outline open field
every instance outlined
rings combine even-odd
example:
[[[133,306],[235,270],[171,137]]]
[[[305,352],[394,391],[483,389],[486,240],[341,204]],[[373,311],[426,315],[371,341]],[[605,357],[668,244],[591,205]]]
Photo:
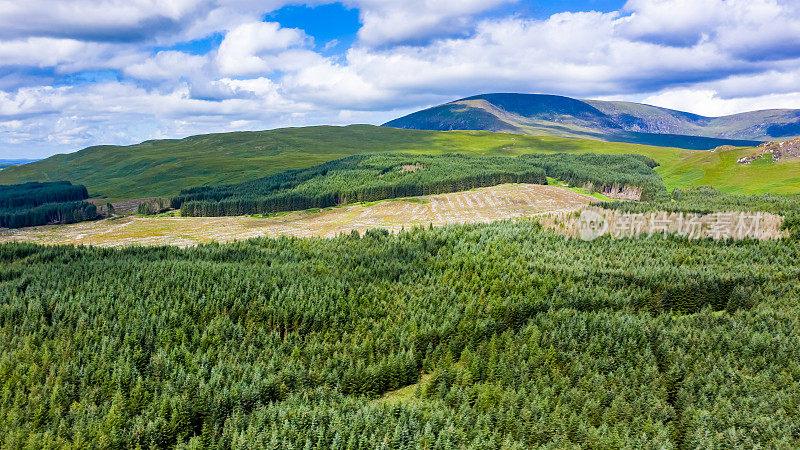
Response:
[[[351,205],[316,211],[291,212],[287,214],[262,218],[250,217],[149,217],[129,216],[116,219],[65,225],[53,225],[0,231],[0,242],[25,241],[51,245],[66,244],[108,246],[147,245],[168,245],[187,246],[214,241],[227,242],[255,237],[284,235],[304,237],[309,236],[331,237],[354,230],[364,231],[374,228],[383,228],[393,231],[416,226],[441,225],[457,223],[487,222],[550,213],[564,213],[579,209],[597,199],[560,186],[521,184],[508,184],[458,193],[377,202],[364,205]]]

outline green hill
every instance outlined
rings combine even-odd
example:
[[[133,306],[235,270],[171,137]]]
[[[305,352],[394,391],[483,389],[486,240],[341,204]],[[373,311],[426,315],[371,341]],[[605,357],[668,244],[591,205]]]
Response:
[[[665,149],[647,149],[640,146],[592,141],[483,132],[460,132],[446,133],[430,131],[402,130],[366,125],[354,125],[345,127],[312,127],[203,135],[177,140],[148,141],[130,146],[103,146],[91,147],[74,153],[58,155],[27,165],[6,168],[0,172],[0,185],[31,181],[48,181],[67,180],[87,186],[91,194],[115,199],[174,195],[183,189],[196,186],[239,183],[291,169],[305,168],[351,155],[374,152],[402,152],[436,154],[455,152],[475,155],[508,156],[541,151],[620,153],[667,154]]]
[[[172,196],[184,189],[197,186],[228,184],[252,180],[290,169],[305,168],[350,155],[377,152],[402,152],[428,154],[458,153],[487,156],[516,156],[521,154],[547,152],[618,154],[635,153],[650,156],[661,164],[657,171],[663,176],[668,187],[687,187],[710,183],[721,190],[737,192],[800,192],[798,161],[735,166],[736,155],[745,155],[748,150],[734,150],[723,154],[644,145],[478,131],[442,132],[398,129],[365,125],[354,125],[345,127],[312,127],[203,135],[177,140],[149,141],[130,146],[98,146],[20,166],[9,167],[0,171],[0,185],[36,181],[69,181],[87,186],[91,195],[107,197],[112,200],[157,196]]]
[[[596,139],[611,141],[707,150],[723,145],[750,146],[757,142],[800,135],[800,110],[765,110],[714,118],[637,103],[573,99],[556,95],[518,94],[507,93],[474,96],[424,110],[387,122],[384,126],[407,129],[447,130],[481,130]]]

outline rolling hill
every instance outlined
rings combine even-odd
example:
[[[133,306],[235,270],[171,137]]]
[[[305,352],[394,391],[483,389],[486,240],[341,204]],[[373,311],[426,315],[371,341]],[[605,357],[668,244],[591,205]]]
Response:
[[[267,131],[214,134],[188,137],[184,139],[149,141],[129,146],[99,146],[87,148],[74,153],[57,155],[31,164],[6,168],[0,172],[0,185],[31,181],[55,181],[66,180],[85,185],[93,196],[104,196],[113,200],[157,196],[173,196],[183,189],[197,186],[237,183],[263,177],[289,169],[307,168],[321,163],[357,154],[376,152],[404,152],[433,154],[452,153],[492,156],[510,156],[534,152],[577,152],[665,154],[672,152],[664,149],[595,141],[468,131],[447,133],[431,131],[403,130],[365,125],[354,125],[345,127],[316,127],[290,128]]]
[[[647,105],[627,102],[584,100],[552,95],[500,93],[474,96],[424,110],[388,122],[383,126],[407,129],[440,130],[480,130],[593,139],[705,150],[723,145],[750,146],[762,141],[800,136],[800,110],[765,110],[713,118]]]
[[[405,152],[425,154],[459,153],[488,156],[515,156],[528,153],[552,152],[618,154],[635,153],[650,156],[662,165],[656,169],[669,188],[712,184],[723,191],[746,193],[768,192],[789,193],[800,192],[800,161],[758,162],[745,166],[737,165],[736,160],[753,152],[753,148],[736,148],[722,152],[712,152],[591,140],[477,131],[446,132],[399,129],[366,125],[354,125],[345,127],[311,127],[192,136],[184,139],[149,141],[129,146],[103,146],[91,147],[74,153],[57,155],[41,161],[0,170],[0,185],[34,181],[69,181],[87,186],[92,197],[105,197],[112,201],[134,198],[175,195],[183,189],[197,186],[228,184],[252,180],[290,169],[305,168],[351,155],[378,152]]]

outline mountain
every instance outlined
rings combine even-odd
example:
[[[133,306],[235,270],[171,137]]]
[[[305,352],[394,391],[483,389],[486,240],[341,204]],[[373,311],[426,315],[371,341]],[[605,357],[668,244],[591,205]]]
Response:
[[[474,96],[413,113],[386,123],[382,126],[398,128],[448,131],[453,130],[480,130],[591,139],[705,150],[723,145],[752,146],[767,140],[800,136],[800,110],[765,110],[720,117],[707,117],[680,111],[629,102],[584,100],[554,95],[499,93]]]

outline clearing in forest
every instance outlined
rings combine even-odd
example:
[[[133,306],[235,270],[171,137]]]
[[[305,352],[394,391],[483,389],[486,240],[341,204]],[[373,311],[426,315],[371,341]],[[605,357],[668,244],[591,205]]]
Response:
[[[568,213],[577,210],[598,199],[560,186],[525,184],[507,184],[463,192],[383,201],[367,204],[349,205],[315,211],[299,211],[264,218],[250,217],[144,217],[134,216],[68,225],[43,226],[0,231],[0,242],[25,241],[50,245],[71,244],[106,246],[149,245],[167,245],[188,246],[215,241],[220,243],[262,236],[332,237],[355,230],[362,232],[374,228],[383,228],[393,232],[416,226],[439,226],[456,223],[486,222],[554,213]]]

